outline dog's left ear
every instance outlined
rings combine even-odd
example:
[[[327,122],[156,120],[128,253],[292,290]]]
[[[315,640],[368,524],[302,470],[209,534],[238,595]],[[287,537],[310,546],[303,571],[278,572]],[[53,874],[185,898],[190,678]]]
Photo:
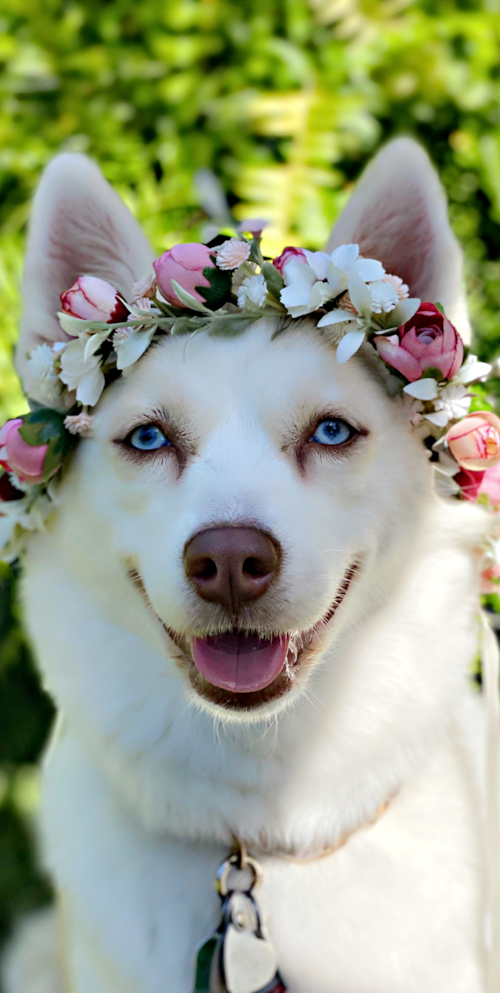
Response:
[[[20,339],[17,352],[17,367],[22,378],[25,373],[28,354],[40,343],[67,340],[57,318],[57,312],[61,309],[60,294],[69,288],[78,277],[84,275],[98,276],[112,284],[125,298],[129,297],[132,283],[152,271],[153,251],[139,225],[118,195],[110,186],[95,163],[84,155],[65,153],[54,158],[43,174],[33,204],[23,282],[24,308]]]
[[[342,243],[359,243],[361,255],[381,260],[387,272],[400,276],[409,286],[411,296],[420,297],[422,301],[440,302],[464,340],[469,343],[471,335],[462,282],[462,253],[450,226],[444,192],[438,177],[425,151],[412,139],[397,139],[384,147],[365,170],[347,206],[333,230],[327,248],[329,252]]]

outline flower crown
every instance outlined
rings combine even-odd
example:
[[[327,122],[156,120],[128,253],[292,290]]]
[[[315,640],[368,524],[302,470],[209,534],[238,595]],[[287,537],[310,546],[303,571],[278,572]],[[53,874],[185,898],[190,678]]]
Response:
[[[500,420],[487,400],[483,383],[492,368],[465,351],[462,339],[439,305],[410,298],[408,287],[399,276],[387,273],[379,261],[362,257],[356,244],[341,245],[331,253],[288,247],[274,260],[263,258],[261,247],[263,220],[243,222],[234,237],[219,236],[209,244],[176,244],[153,263],[154,272],[131,287],[130,300],[125,300],[110,283],[94,276],[82,275],[61,296],[62,309],[58,316],[67,341],[38,345],[29,355],[27,382],[31,412],[7,422],[0,431],[0,545],[9,561],[16,557],[28,531],[42,528],[57,499],[57,475],[79,436],[89,435],[93,427],[90,409],[97,403],[106,385],[131,367],[160,336],[206,332],[213,336],[238,336],[262,315],[271,314],[292,322],[307,315],[318,314],[317,331],[335,346],[338,363],[347,362],[366,341],[378,358],[390,393],[406,406],[412,429],[419,432],[433,460],[439,492],[500,507]],[[494,555],[488,580],[496,592],[500,569]]]

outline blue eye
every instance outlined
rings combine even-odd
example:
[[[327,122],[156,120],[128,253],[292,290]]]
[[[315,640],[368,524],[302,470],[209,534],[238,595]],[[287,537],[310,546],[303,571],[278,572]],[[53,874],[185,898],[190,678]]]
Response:
[[[314,442],[318,444],[332,446],[341,445],[350,439],[354,433],[354,429],[346,422],[339,418],[332,418],[320,422],[317,426],[314,433],[309,440],[309,442]]]
[[[147,424],[139,427],[134,430],[130,437],[130,444],[136,449],[145,451],[149,451],[171,446],[171,442],[167,439],[159,427],[153,424]]]

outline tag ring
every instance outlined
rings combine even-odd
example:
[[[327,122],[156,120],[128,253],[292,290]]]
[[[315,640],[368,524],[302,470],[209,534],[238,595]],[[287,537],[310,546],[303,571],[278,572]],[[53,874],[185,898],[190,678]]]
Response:
[[[262,876],[262,870],[260,864],[257,859],[247,854],[246,850],[242,845],[240,850],[229,856],[219,867],[216,874],[215,885],[216,890],[223,899],[231,892],[228,888],[228,881],[231,870],[235,868],[241,871],[250,868],[253,878],[248,888],[239,892],[249,893],[261,882]]]

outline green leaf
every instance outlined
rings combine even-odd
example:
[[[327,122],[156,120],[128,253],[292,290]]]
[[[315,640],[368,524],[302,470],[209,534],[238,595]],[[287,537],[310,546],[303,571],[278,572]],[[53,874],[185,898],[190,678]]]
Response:
[[[207,314],[207,318],[200,318],[183,316],[177,319],[172,326],[171,333],[174,336],[189,334],[191,334],[205,329],[211,326],[211,320]]]
[[[214,935],[207,940],[202,946],[198,952],[196,962],[194,993],[210,993],[210,978],[212,963],[220,940],[218,936]]]
[[[254,316],[231,314],[231,315],[216,317],[211,323],[209,327],[209,335],[215,337],[223,337],[230,338],[235,337],[243,333],[257,318]]]
[[[272,297],[278,301],[280,300],[280,292],[284,287],[284,281],[281,275],[274,265],[269,262],[265,262],[262,267],[262,273],[264,276],[266,283],[268,292]]]
[[[33,447],[48,446],[44,462],[43,473],[43,481],[47,482],[62,463],[76,443],[77,439],[70,435],[64,427],[64,415],[54,410],[47,408],[41,408],[23,416],[23,424],[18,431],[25,442]]]
[[[262,254],[260,244],[260,239],[253,238],[250,244],[251,245],[250,256],[252,260],[262,269],[264,264],[264,260]]]
[[[202,313],[207,312],[207,307],[201,302],[181,286],[176,280],[172,278],[171,281],[173,289],[179,299],[184,306],[191,310]]]
[[[445,314],[445,310],[443,305],[440,302],[436,301],[435,304],[436,308],[444,315]]]
[[[41,408],[22,416],[23,424],[20,428],[19,432],[24,441],[35,447],[49,443],[51,439],[66,435],[67,433],[64,427],[64,416],[57,411],[47,408]]]
[[[423,371],[421,378],[424,379],[433,379],[439,382],[443,381],[443,374],[441,370],[435,367],[430,367]]]
[[[210,287],[202,286],[196,286],[195,289],[203,298],[210,309],[215,310],[221,307],[228,302],[232,294],[232,273],[229,271],[222,270],[217,267],[205,267],[203,271],[203,275],[210,283]],[[216,256],[211,256],[214,260]]]

